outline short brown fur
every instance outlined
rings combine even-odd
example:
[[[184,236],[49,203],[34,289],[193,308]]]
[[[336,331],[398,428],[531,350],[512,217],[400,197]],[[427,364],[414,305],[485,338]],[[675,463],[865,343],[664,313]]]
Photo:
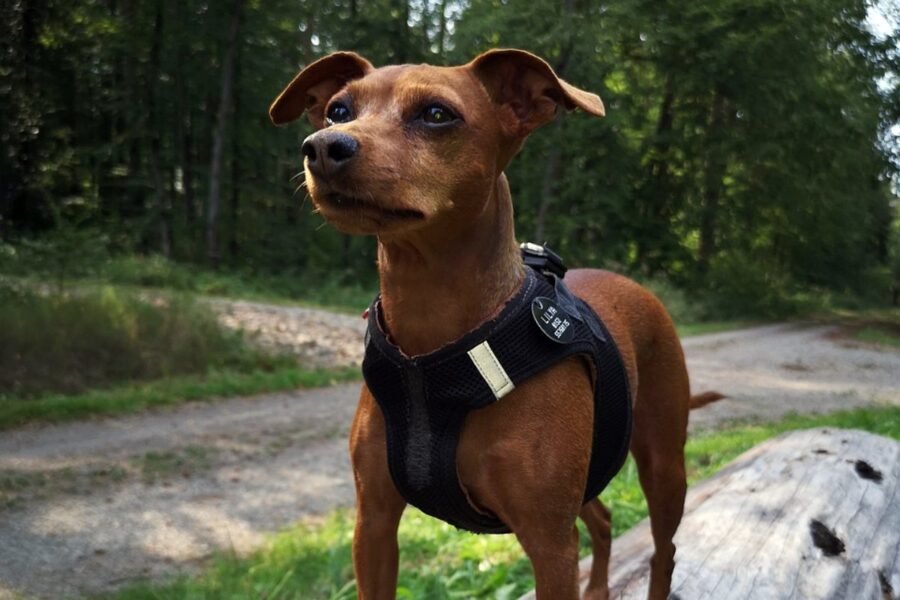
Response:
[[[516,291],[525,275],[513,229],[513,205],[503,170],[532,130],[553,119],[559,106],[603,116],[601,99],[561,81],[543,60],[520,50],[493,50],[460,67],[395,66],[376,69],[352,52],[330,55],[305,68],[273,104],[270,114],[278,125],[307,112],[319,131],[304,142],[307,185],[318,211],[340,231],[377,236],[383,313],[391,340],[409,356],[427,354],[455,340],[495,315]],[[610,513],[597,498],[582,506],[591,448],[594,391],[583,361],[572,357],[532,378],[495,404],[469,414],[459,441],[457,463],[460,480],[474,505],[494,513],[513,530],[533,564],[539,599],[576,599],[579,593],[576,517],[583,518],[593,539],[594,563],[584,598],[608,598],[607,575],[610,544]],[[675,551],[672,539],[681,519],[686,485],[683,454],[691,398],[682,349],[669,316],[654,295],[622,276],[599,270],[570,270],[565,282],[602,317],[619,348],[627,368],[634,404],[634,427],[631,448],[648,501],[655,544],[649,598],[662,599],[668,595]],[[358,504],[352,556],[361,600],[394,598],[398,564],[397,526],[405,505],[388,471],[383,417],[365,384],[349,439]],[[425,121],[425,111],[437,104],[459,118],[440,128]],[[325,120],[337,102],[351,111],[348,119],[330,124]],[[697,404],[714,400],[709,393],[694,400]]]

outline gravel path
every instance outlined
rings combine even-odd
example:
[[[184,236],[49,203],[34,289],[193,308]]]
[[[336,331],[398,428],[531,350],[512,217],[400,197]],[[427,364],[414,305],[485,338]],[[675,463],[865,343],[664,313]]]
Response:
[[[20,429],[0,435],[0,598],[13,598],[15,589],[31,597],[54,598],[113,589],[133,580],[202,567],[215,549],[232,548],[240,554],[258,545],[266,532],[278,530],[300,518],[314,518],[336,506],[351,506],[353,497],[345,437],[356,405],[357,385],[343,385],[325,389],[199,403],[122,418]],[[732,419],[774,419],[788,412],[827,411],[877,403],[900,404],[900,352],[850,342],[831,326],[776,325],[690,338],[684,342],[694,390],[718,389],[731,397],[692,414],[691,430],[711,428]],[[325,355],[348,364],[358,361],[363,321],[316,311],[240,303],[228,313],[238,323],[259,322],[260,337],[295,345],[326,363]],[[335,337],[336,349],[300,338],[305,327],[324,327]]]
[[[363,353],[362,341],[366,327],[366,321],[359,316],[339,315],[324,310],[302,307],[280,306],[215,298],[207,301],[219,314],[219,321],[227,327],[245,332],[248,338],[267,350],[295,354],[303,364],[322,367],[348,366],[361,364]]]

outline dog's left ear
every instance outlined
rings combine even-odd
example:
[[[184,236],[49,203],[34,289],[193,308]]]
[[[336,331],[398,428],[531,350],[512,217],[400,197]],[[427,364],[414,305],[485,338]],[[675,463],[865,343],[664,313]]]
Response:
[[[286,87],[274,101],[269,110],[270,120],[277,125],[283,125],[300,117],[304,112],[309,111],[309,120],[318,129],[323,128],[325,103],[350,80],[361,78],[374,69],[371,63],[356,53],[350,52],[335,52],[312,63],[302,70]]]
[[[604,106],[599,96],[574,87],[558,77],[550,66],[542,59],[526,51],[511,49],[494,49],[480,55],[467,65],[482,82],[492,99],[502,107],[501,119],[504,126],[515,137],[525,137],[538,127],[552,120],[559,106],[569,110],[577,108],[597,117],[605,116]]]

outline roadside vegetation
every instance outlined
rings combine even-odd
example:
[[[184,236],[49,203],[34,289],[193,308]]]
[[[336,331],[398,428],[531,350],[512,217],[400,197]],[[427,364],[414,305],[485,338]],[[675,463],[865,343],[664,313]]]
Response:
[[[98,235],[96,231],[77,231],[62,226],[52,241],[31,240],[14,245],[0,243],[0,282],[5,280],[60,293],[74,289],[89,290],[110,286],[124,289],[174,293],[183,295],[214,296],[281,304],[290,303],[324,308],[340,312],[357,314],[370,303],[377,289],[377,280],[372,277],[362,279],[344,270],[315,270],[287,269],[274,273],[247,266],[215,270],[188,263],[175,262],[159,255],[109,254],[105,249],[94,246],[91,241]]]
[[[284,359],[264,355],[251,349],[239,334],[228,332],[219,326],[213,313],[185,296],[173,296],[153,301],[145,301],[111,287],[72,295],[45,295],[20,286],[0,287],[0,346],[5,350],[0,358],[0,389],[15,395],[27,397],[47,393],[80,393],[90,389],[128,381],[144,381],[166,377],[205,373],[210,369],[248,370],[257,368],[270,369],[286,364]]]
[[[107,416],[131,413],[150,408],[168,406],[195,400],[206,400],[306,388],[320,387],[360,379],[359,369],[309,369],[289,363],[266,370],[258,367],[248,371],[228,370],[211,370],[204,374],[165,378],[143,383],[128,383],[71,395],[52,393],[29,397],[10,395],[0,395],[0,430],[35,422],[61,422],[97,416]]]
[[[55,422],[101,415],[124,413],[184,401],[317,386],[360,378],[356,369],[312,370],[297,364],[293,358],[262,353],[238,333],[221,329],[213,313],[195,297],[211,295],[278,303],[307,304],[356,315],[369,303],[377,288],[377,282],[352,282],[336,273],[315,282],[301,274],[262,275],[239,271],[218,271],[176,263],[157,256],[110,256],[90,247],[82,232],[70,232],[54,242],[20,248],[0,247],[0,364],[0,430],[37,420]],[[867,309],[865,303],[846,299],[838,309],[827,296],[789,313],[755,313],[739,318],[660,280],[644,282],[662,299],[683,337],[747,327],[789,314],[844,324],[853,340],[890,347],[900,347],[900,309]]]
[[[160,255],[114,254],[92,246],[93,232],[61,228],[53,241],[32,241],[15,245],[0,243],[0,281],[59,293],[75,290],[98,290],[112,286],[123,291],[146,291],[202,296],[214,296],[279,304],[297,304],[357,315],[370,303],[379,288],[375,273],[338,269],[287,269],[277,272],[238,266],[230,268],[210,269],[200,265],[169,260]],[[660,276],[648,277],[631,272],[623,265],[605,265],[611,269],[625,273],[647,287],[659,297],[677,324],[682,335],[695,335],[738,328],[780,319],[809,318],[848,322],[864,317],[877,321],[900,322],[900,308],[886,308],[883,299],[851,293],[830,293],[824,290],[790,291],[772,288],[779,299],[752,301],[734,298],[730,293],[679,287]]]
[[[862,341],[896,348],[900,349],[900,324],[892,323],[876,323],[859,328],[856,332],[855,337]]]
[[[0,396],[0,429],[35,421],[59,421],[95,415],[131,412],[145,408],[191,400],[324,385],[359,377],[355,370],[328,370],[303,368],[293,357],[268,354],[253,347],[241,334],[222,328],[211,310],[184,294],[172,294],[149,301],[116,287],[106,286],[73,294],[37,291],[31,286],[0,281]]]
[[[248,597],[274,599],[291,598],[344,600],[356,597],[350,554],[354,516],[351,510],[337,510],[320,520],[302,523],[274,537],[265,548],[245,558],[221,553],[200,577],[182,577],[166,583],[137,585],[100,598],[111,600],[239,599]],[[410,508],[403,517],[400,528],[401,566],[397,598],[427,598],[431,599],[472,598],[514,599],[534,586],[530,566],[513,536],[479,536],[462,532]],[[688,475],[692,483],[711,475],[741,453],[763,441],[785,431],[822,426],[861,429],[900,440],[900,407],[886,407],[815,416],[794,416],[773,424],[742,424],[722,431],[691,436],[687,445]],[[601,497],[613,512],[613,536],[619,536],[648,514],[632,459],[625,466]],[[581,528],[582,556],[590,552],[589,537]]]

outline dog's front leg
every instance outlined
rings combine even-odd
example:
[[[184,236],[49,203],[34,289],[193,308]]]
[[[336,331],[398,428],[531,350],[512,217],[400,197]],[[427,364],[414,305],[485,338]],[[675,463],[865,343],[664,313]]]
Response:
[[[359,498],[357,505],[357,520],[354,534],[352,555],[357,584],[359,600],[386,600],[395,598],[398,572],[398,557],[397,528],[402,508],[393,511],[367,503],[365,498]]]
[[[397,582],[399,554],[397,536],[399,521],[405,507],[405,502],[396,489],[390,476],[387,460],[384,420],[381,411],[364,385],[350,437],[350,450],[356,489],[357,509],[352,555],[359,600],[386,600],[395,598]]]
[[[541,523],[534,522],[515,532],[533,567],[535,578],[535,592],[538,600],[577,600],[579,596],[578,575],[578,533],[573,522],[570,528],[549,527]]]

